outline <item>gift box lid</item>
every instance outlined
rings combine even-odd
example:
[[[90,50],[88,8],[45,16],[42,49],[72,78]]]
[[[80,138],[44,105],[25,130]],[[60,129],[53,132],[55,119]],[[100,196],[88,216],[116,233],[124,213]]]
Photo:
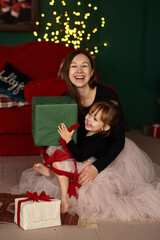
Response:
[[[57,104],[55,105],[60,104],[70,104],[77,105],[74,99],[68,96],[51,96],[49,97],[34,97],[33,96],[32,101],[36,103],[34,104],[41,105],[48,105],[46,106],[50,105]]]

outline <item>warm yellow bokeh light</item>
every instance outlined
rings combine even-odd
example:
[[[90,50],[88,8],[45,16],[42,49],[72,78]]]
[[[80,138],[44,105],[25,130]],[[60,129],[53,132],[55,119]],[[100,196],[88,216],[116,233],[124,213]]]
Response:
[[[38,33],[35,31],[33,32],[34,36],[38,36]]]
[[[63,6],[66,6],[66,2],[64,1],[61,2]]]
[[[46,41],[51,41],[57,43],[65,44],[67,47],[71,46],[76,49],[83,48],[87,50],[92,55],[97,54],[100,47],[106,47],[107,43],[105,42],[100,45],[98,43],[94,43],[98,45],[91,45],[96,41],[95,35],[100,28],[104,28],[106,23],[105,17],[97,17],[95,11],[98,10],[98,6],[93,5],[92,1],[86,4],[87,8],[86,12],[84,14],[84,4],[82,4],[81,0],[77,0],[75,10],[74,7],[71,13],[70,10],[69,1],[63,0],[60,1],[50,0],[48,5],[52,6],[52,19],[48,19],[48,13],[42,13],[39,17],[45,18],[42,23],[44,25],[45,33],[39,33],[38,31],[34,31],[33,34],[37,39],[39,41],[45,40]],[[64,9],[60,12],[59,6],[58,9],[56,4],[61,5],[61,9]],[[37,21],[35,23],[37,26],[41,24],[41,22]],[[96,19],[97,24],[91,19]]]

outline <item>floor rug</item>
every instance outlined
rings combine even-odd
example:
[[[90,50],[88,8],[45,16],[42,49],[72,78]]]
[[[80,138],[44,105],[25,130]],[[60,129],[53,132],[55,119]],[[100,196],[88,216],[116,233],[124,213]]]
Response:
[[[26,195],[13,195],[9,193],[0,193],[0,223],[13,223],[14,221],[14,211],[15,207],[14,202],[15,198],[26,197]],[[76,215],[63,214],[62,213],[61,218],[62,225],[77,225],[78,221],[78,216]]]

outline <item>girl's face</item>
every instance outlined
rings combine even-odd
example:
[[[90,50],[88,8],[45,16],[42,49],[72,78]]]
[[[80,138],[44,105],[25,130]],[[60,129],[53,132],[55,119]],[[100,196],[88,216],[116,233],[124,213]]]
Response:
[[[87,56],[82,53],[76,55],[73,59],[70,65],[69,72],[69,76],[70,80],[74,86],[75,85],[77,88],[81,88],[87,85],[88,85],[88,83],[93,74],[93,69],[92,69],[90,61]]]
[[[102,115],[101,111],[98,111],[97,113],[96,109],[93,113],[92,110],[92,108],[86,116],[85,119],[85,129],[94,134],[95,133],[101,132],[105,129],[102,128],[104,128],[104,124],[101,119],[101,113]]]

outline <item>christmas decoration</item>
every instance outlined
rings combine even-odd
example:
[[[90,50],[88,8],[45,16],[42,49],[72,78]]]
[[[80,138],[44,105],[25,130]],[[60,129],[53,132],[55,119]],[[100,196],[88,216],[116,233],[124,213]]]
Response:
[[[52,41],[56,43],[59,43],[79,49],[79,48],[84,49],[88,51],[93,55],[98,53],[100,47],[104,46],[105,48],[107,45],[106,41],[102,44],[95,44],[95,42],[98,42],[96,34],[100,28],[105,28],[105,18],[99,16],[99,9],[96,4],[97,0],[83,1],[84,2],[78,1],[65,0],[60,1],[52,0],[49,3],[50,10],[53,9],[49,16],[49,12],[41,14],[39,22],[36,22],[36,25],[40,25],[40,31],[34,31],[33,33],[35,37],[36,37],[38,41]],[[96,23],[95,27],[94,25],[95,21]],[[97,19],[97,21],[94,20]]]
[[[25,21],[26,22],[30,21],[31,13],[31,4],[29,0],[0,0],[0,19],[3,23],[8,24],[15,24],[20,23]]]

